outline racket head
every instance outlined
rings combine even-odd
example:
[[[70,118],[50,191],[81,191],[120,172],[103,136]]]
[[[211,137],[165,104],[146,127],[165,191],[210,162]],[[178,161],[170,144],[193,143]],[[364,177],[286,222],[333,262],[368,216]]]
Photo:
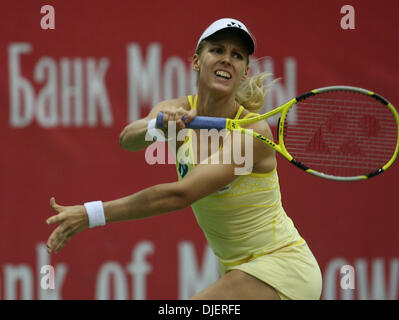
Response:
[[[387,170],[393,164],[397,157],[399,148],[399,116],[393,105],[380,95],[365,89],[347,86],[331,86],[313,90],[295,98],[296,102],[285,108],[282,112],[278,129],[279,144],[283,155],[288,153],[291,162],[307,172],[323,178],[341,181],[353,181],[371,178]]]

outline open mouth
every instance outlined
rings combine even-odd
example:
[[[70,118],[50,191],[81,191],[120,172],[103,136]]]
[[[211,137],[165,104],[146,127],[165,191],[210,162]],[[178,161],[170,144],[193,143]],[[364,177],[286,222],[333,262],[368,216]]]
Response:
[[[215,73],[215,75],[221,78],[226,79],[231,79],[231,74],[225,71],[221,70],[216,70]]]

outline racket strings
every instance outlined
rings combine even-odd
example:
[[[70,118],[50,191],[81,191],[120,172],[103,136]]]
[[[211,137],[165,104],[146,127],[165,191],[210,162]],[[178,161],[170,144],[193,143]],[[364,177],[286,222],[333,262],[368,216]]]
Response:
[[[337,90],[318,94],[304,99],[291,108],[284,124],[284,143],[288,151],[296,160],[317,171],[336,176],[349,177],[369,174],[386,164],[391,158],[395,150],[397,138],[397,126],[393,114],[384,104],[371,96],[355,92]]]

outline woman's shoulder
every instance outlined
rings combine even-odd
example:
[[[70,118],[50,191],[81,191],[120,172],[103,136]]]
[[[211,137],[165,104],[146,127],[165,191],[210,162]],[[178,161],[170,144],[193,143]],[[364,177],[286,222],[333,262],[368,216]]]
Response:
[[[245,127],[249,129],[249,128],[265,136],[270,139],[273,139],[273,135],[272,135],[270,127],[267,121],[265,120],[260,120],[262,121],[257,121],[247,125]],[[244,108],[240,115],[239,119],[251,118],[261,115],[258,113],[252,112],[248,110]]]

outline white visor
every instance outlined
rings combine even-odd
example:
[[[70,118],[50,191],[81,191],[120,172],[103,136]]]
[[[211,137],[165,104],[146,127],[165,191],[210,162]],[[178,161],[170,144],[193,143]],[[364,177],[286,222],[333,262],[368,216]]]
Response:
[[[248,52],[251,56],[255,49],[255,40],[246,27],[243,23],[235,19],[229,18],[222,18],[212,23],[204,32],[201,36],[197,44],[197,49],[201,41],[213,35],[219,31],[230,28],[239,31],[243,38],[247,42],[248,48]]]

